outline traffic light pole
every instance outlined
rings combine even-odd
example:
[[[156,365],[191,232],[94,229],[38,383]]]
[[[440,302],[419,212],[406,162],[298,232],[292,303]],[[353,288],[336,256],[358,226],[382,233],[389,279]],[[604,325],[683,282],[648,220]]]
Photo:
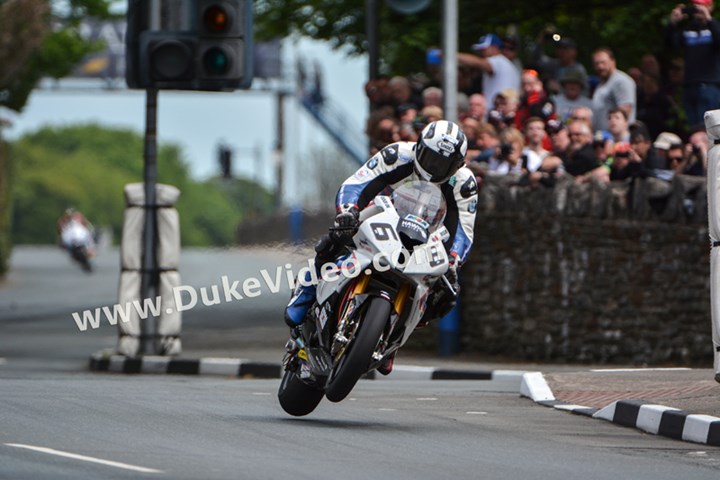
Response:
[[[154,88],[147,88],[146,93],[146,124],[144,144],[144,174],[145,212],[143,236],[143,256],[141,290],[141,301],[153,298],[157,295],[158,285],[158,275],[156,253],[156,228],[156,194],[157,172],[157,104],[158,90]],[[141,321],[141,337],[140,354],[157,354],[157,346],[155,328],[157,319],[150,315],[145,319]]]

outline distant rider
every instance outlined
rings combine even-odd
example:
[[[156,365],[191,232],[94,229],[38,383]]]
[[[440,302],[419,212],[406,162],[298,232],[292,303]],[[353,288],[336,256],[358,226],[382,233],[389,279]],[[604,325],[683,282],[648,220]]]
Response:
[[[75,245],[80,243],[86,246],[89,257],[93,257],[95,253],[94,228],[93,226],[82,213],[72,208],[67,208],[57,222],[57,230],[59,237],[60,245],[69,251]]]
[[[472,244],[477,200],[477,187],[474,175],[465,165],[464,161],[467,149],[467,140],[461,128],[455,123],[443,119],[428,124],[423,130],[417,142],[397,142],[384,147],[342,184],[336,196],[336,213],[334,226],[342,230],[333,231],[321,238],[315,248],[316,254],[315,263],[316,269],[328,262],[335,261],[358,227],[359,221],[359,212],[384,190],[388,193],[407,181],[419,180],[432,182],[439,186],[447,204],[447,212],[444,223],[451,236],[444,244],[451,264],[446,275],[455,292],[459,292],[458,268],[466,260]],[[316,285],[304,286],[299,284],[285,311],[285,321],[293,330],[302,323],[315,299]],[[456,296],[441,282],[437,282],[427,301],[427,308],[421,324],[445,315],[455,306]],[[387,375],[391,371],[393,358],[391,356],[377,371]]]

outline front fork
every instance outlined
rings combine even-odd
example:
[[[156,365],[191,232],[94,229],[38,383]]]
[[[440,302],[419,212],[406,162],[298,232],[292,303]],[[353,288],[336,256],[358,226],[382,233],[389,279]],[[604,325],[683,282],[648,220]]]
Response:
[[[364,295],[370,282],[370,276],[363,273],[350,288],[346,298],[341,304],[341,308],[338,320],[338,326],[332,342],[331,353],[336,362],[341,358],[359,326],[358,317],[353,315],[358,306],[355,302],[359,296]],[[286,353],[283,360],[283,366],[287,369],[297,370],[297,367],[308,363],[304,340],[301,335],[296,338],[291,338],[286,345]],[[400,318],[409,300],[412,287],[408,282],[401,286],[394,300],[389,299],[393,304],[395,323]],[[383,335],[377,349],[373,354],[373,360],[378,362],[383,359],[390,335],[396,324],[392,323]]]
[[[340,317],[331,352],[336,362],[340,359],[359,326],[358,317],[352,315],[358,306],[352,303],[356,297],[365,293],[371,277],[363,274],[354,286],[349,299],[345,304],[342,316]],[[407,283],[401,286],[396,295],[394,301],[386,292],[380,292],[380,295],[393,303],[394,313],[392,317],[393,321],[386,329],[381,338],[377,348],[373,355],[373,361],[380,362],[385,355],[389,339],[397,321],[401,316],[409,300],[412,286]]]

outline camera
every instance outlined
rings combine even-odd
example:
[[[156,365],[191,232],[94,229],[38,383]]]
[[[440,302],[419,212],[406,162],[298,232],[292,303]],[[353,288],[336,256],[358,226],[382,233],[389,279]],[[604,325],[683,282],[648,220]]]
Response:
[[[508,159],[510,155],[513,151],[513,145],[504,143],[500,145],[499,160],[504,160]]]
[[[618,158],[629,158],[630,156],[630,152],[628,151],[619,151],[615,153],[615,157]]]
[[[682,9],[682,13],[686,15],[690,16],[698,12],[697,8],[693,5],[690,6],[687,6],[683,8]]]

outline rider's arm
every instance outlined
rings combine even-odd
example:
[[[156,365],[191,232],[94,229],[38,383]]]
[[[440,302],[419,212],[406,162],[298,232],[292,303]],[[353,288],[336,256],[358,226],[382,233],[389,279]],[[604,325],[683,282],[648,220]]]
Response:
[[[452,187],[452,196],[447,195],[448,207],[445,223],[446,228],[450,231],[451,237],[446,244],[450,255],[454,256],[459,263],[463,263],[467,257],[473,242],[474,227],[477,204],[477,185],[473,174],[468,168],[462,167],[453,177],[456,181],[447,183],[444,189]]]
[[[412,174],[413,170],[413,164],[412,143],[406,142],[399,142],[387,146],[371,158],[358,170],[342,184],[336,196],[336,206],[339,212],[343,205],[355,205],[360,210],[366,207],[371,200],[388,186],[398,182]]]

